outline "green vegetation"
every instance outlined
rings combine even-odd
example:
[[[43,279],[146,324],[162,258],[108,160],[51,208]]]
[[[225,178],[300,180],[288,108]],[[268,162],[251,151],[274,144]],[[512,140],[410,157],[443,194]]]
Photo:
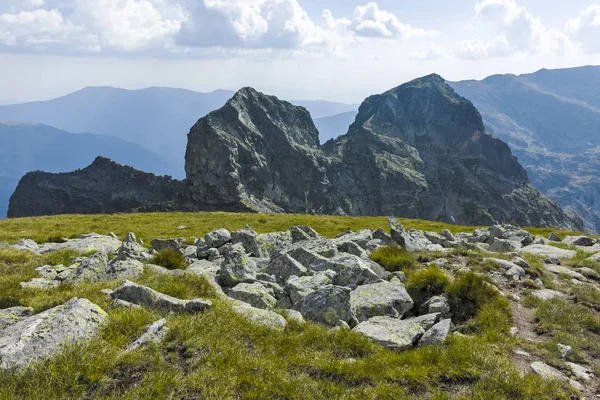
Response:
[[[153,256],[149,263],[156,265],[161,266],[170,270],[181,269],[185,269],[186,266],[185,261],[185,256],[181,252],[170,249],[166,249],[159,252]]]
[[[426,293],[427,297],[443,294],[450,283],[450,280],[447,275],[436,266],[430,266],[428,267],[410,272],[408,276],[407,289],[411,292],[415,292]]]
[[[407,251],[399,246],[382,246],[370,254],[370,258],[381,265],[386,270],[390,272],[404,271],[414,269],[418,264],[416,255]]]

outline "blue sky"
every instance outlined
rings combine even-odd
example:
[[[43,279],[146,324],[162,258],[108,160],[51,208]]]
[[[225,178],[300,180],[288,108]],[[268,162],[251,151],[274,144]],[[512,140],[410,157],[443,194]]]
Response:
[[[286,99],[324,99],[358,103],[367,95],[383,91],[416,77],[435,72],[450,80],[477,79],[496,73],[526,73],[542,68],[558,68],[600,63],[600,1],[482,0],[377,0],[69,0],[0,0],[0,104],[51,98],[88,86],[108,85],[134,89],[151,86],[170,86],[206,91],[222,88],[234,90],[248,85]]]

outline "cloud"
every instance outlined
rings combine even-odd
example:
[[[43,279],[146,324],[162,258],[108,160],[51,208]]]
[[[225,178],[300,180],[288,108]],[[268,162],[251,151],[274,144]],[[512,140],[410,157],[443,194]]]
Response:
[[[416,37],[429,37],[436,36],[438,32],[414,27],[400,22],[394,13],[383,10],[381,10],[376,2],[370,2],[364,6],[358,6],[355,8],[352,20],[346,18],[338,19],[334,19],[331,12],[328,10],[323,11],[327,26],[338,31],[342,29],[347,32],[351,32],[358,36],[367,37],[392,38],[399,38],[406,39]]]
[[[477,3],[474,8],[475,14],[474,22],[487,32],[491,32],[496,35],[492,40],[486,41],[479,39],[461,41],[456,45],[455,54],[460,58],[473,59],[505,56],[517,52],[536,54],[565,54],[572,51],[573,45],[567,35],[555,28],[546,28],[541,20],[530,13],[525,7],[521,6],[514,0],[484,0]]]
[[[426,45],[421,47],[416,50],[411,54],[410,58],[416,60],[435,60],[443,57],[447,52],[440,46],[434,43],[429,43]]]
[[[575,17],[569,19],[566,24],[565,30],[570,37],[580,42],[587,51],[593,53],[600,53],[600,5],[595,4],[590,6]]]

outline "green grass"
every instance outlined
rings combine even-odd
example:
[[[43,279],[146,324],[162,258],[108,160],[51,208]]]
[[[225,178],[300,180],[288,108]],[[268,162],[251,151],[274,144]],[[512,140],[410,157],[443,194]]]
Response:
[[[202,236],[215,229],[224,228],[231,230],[243,229],[247,223],[259,233],[286,230],[295,225],[310,225],[322,235],[332,237],[348,229],[355,230],[370,228],[374,229],[381,228],[388,231],[387,217],[355,217],[282,214],[272,215],[241,213],[202,212],[200,213],[162,213],[140,214],[86,215],[68,215],[0,220],[0,241],[13,243],[22,238],[30,238],[40,243],[76,237],[83,233],[95,232],[101,234],[113,232],[122,238],[129,232],[133,232],[146,243],[155,238],[171,238],[184,236],[188,239]],[[398,219],[408,229],[418,229],[439,232],[445,228],[454,233],[469,232],[482,227],[452,225],[439,222],[407,219]],[[531,233],[546,236],[554,230],[549,228],[527,228]],[[577,234],[577,232],[557,231],[560,235]],[[183,231],[177,228],[185,225]]]
[[[185,256],[181,252],[170,249],[166,249],[156,253],[148,263],[161,266],[170,270],[181,269],[185,269],[186,263]]]
[[[409,252],[400,246],[382,246],[370,254],[370,258],[381,265],[386,270],[390,272],[404,271],[416,268],[418,266],[417,257],[414,253]]]

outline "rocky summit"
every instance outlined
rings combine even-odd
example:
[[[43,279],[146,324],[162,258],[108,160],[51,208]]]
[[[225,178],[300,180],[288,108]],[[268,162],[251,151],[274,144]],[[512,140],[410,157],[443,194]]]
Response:
[[[568,228],[582,228],[582,221],[566,214],[558,205],[541,194],[530,185],[526,173],[506,144],[486,133],[479,113],[472,103],[460,96],[438,75],[430,75],[366,99],[348,133],[321,146],[318,132],[307,110],[249,88],[242,88],[220,109],[199,120],[189,132],[186,156],[186,183],[153,176],[100,159],[86,169],[69,174],[30,173],[23,178],[11,200],[9,217],[66,213],[95,213],[172,210],[193,211],[246,211],[266,213],[299,213],[376,216],[384,215],[440,221],[468,225],[488,225],[496,223],[512,223],[525,226]]]

